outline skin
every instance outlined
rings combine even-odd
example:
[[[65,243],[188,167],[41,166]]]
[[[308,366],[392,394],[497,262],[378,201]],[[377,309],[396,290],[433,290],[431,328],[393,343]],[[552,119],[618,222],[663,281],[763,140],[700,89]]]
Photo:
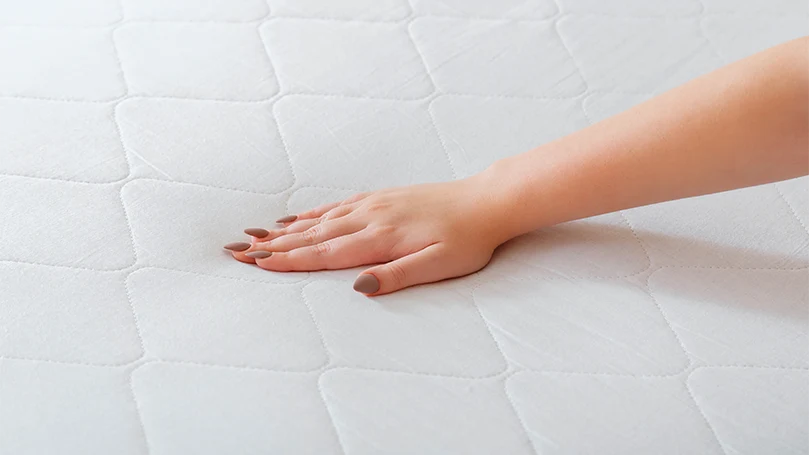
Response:
[[[361,273],[376,277],[380,289],[367,295],[382,295],[415,285],[471,274],[487,265],[496,247],[512,238],[542,227],[639,206],[785,180],[809,174],[809,36],[779,45],[701,77],[609,119],[525,153],[496,162],[484,172],[464,180],[387,189],[364,194],[298,214],[298,219],[262,238],[253,238],[250,250],[232,253],[235,259],[275,271],[309,271],[377,264]],[[255,251],[273,251],[270,258],[255,260],[244,254]]]

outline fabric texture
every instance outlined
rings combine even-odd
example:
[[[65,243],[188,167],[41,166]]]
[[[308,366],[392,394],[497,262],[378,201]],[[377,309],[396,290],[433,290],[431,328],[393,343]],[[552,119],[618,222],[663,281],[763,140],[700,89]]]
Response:
[[[809,445],[809,181],[803,179],[651,206],[550,227],[514,240],[499,249],[489,267],[471,276],[369,299],[350,289],[359,270],[275,274],[235,261],[220,247],[241,237],[245,227],[268,227],[281,216],[369,189],[469,177],[500,157],[519,153],[596,122],[705,72],[809,31],[809,7],[805,0],[177,0],[20,0],[0,4],[0,454],[9,454],[527,454],[808,454]]]

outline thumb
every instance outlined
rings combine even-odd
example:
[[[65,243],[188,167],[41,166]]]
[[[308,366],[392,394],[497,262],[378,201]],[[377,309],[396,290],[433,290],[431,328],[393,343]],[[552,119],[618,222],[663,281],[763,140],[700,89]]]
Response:
[[[439,244],[433,244],[417,252],[388,263],[370,268],[361,273],[355,282],[353,287],[355,291],[368,295],[382,295],[397,291],[407,287],[441,280],[448,277],[446,267],[442,267],[439,260],[444,248]]]

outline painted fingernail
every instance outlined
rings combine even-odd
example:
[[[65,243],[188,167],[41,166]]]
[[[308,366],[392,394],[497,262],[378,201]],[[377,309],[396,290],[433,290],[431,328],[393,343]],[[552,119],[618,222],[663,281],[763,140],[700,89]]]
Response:
[[[252,258],[257,259],[264,259],[269,257],[272,256],[272,252],[264,251],[253,251],[255,252],[246,253],[245,255]]]
[[[234,242],[224,246],[224,248],[231,251],[238,252],[244,251],[250,248],[251,244],[250,243],[240,242]]]
[[[276,220],[276,223],[288,223],[294,221],[298,218],[297,215],[289,215]]]
[[[380,286],[378,279],[374,275],[370,274],[361,274],[354,283],[353,288],[355,291],[366,294],[370,294],[374,293],[378,291]]]
[[[269,231],[259,228],[249,228],[244,230],[245,233],[251,236],[258,238],[263,238],[268,236],[269,235]]]

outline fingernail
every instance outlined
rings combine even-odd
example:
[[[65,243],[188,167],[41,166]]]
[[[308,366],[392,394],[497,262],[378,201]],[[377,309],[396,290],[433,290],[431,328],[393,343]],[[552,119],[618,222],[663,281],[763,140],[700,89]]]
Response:
[[[269,257],[272,256],[272,252],[264,251],[253,251],[255,252],[246,253],[245,255],[252,258],[257,259],[264,259]]]
[[[288,223],[294,221],[298,218],[297,215],[289,215],[276,220],[276,223]]]
[[[354,283],[353,288],[355,291],[366,294],[370,294],[374,293],[378,291],[380,286],[377,278],[372,274],[361,274]]]
[[[236,242],[225,245],[224,248],[231,251],[238,252],[244,251],[250,248],[251,247],[251,243],[239,242]]]
[[[269,235],[269,231],[259,228],[249,228],[244,230],[245,233],[251,236],[258,238],[263,238],[268,236]]]

